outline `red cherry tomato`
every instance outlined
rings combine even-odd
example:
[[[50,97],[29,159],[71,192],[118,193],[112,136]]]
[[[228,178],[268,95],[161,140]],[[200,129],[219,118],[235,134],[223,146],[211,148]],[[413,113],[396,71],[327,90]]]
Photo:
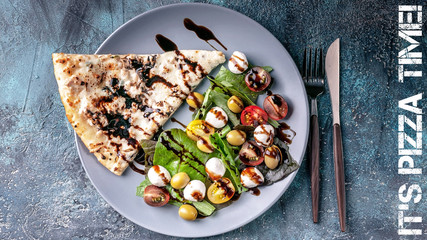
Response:
[[[159,207],[163,206],[167,204],[170,198],[170,196],[168,192],[163,188],[158,187],[154,185],[150,185],[145,188],[144,193],[144,201],[149,205],[155,207]]]
[[[274,94],[269,96],[264,100],[263,107],[266,112],[271,119],[276,120],[280,120],[284,118],[287,114],[288,110],[288,107],[287,103],[283,97],[277,94]]]
[[[263,90],[267,88],[269,85],[271,81],[271,77],[269,73],[267,71],[260,67],[253,67],[253,68],[249,70],[245,77],[245,82],[248,87],[251,91],[258,92]]]
[[[241,114],[241,121],[242,125],[249,126],[253,126],[255,127],[262,124],[266,123],[268,120],[268,116],[266,112],[259,107],[254,105],[245,108]]]
[[[239,159],[245,164],[251,166],[255,166],[261,164],[264,160],[264,149],[263,147],[258,145],[255,141],[250,140],[244,143],[239,153]]]

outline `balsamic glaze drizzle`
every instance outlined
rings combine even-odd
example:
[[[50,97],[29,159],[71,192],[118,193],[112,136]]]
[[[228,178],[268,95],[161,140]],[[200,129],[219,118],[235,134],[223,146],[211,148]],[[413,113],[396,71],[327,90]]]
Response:
[[[208,41],[209,40],[214,40],[226,50],[228,49],[219,41],[211,30],[204,26],[198,25],[194,23],[191,19],[187,18],[185,18],[183,22],[185,27],[189,30],[195,32],[198,37],[206,42],[212,47],[216,50],[218,50],[216,48],[211,45]]]
[[[160,47],[160,48],[164,50],[165,52],[170,51],[178,50],[178,48],[176,44],[172,41],[164,36],[160,34],[157,34],[155,37],[155,39],[157,43]]]

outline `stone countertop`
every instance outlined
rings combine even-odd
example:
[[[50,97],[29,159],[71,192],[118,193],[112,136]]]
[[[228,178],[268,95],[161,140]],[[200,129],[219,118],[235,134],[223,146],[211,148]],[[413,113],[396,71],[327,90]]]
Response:
[[[418,183],[423,191],[427,190],[426,177],[422,175],[398,175],[398,115],[403,114],[414,120],[416,115],[398,108],[398,100],[425,92],[427,85],[425,78],[409,78],[403,83],[398,82],[398,53],[406,43],[398,36],[398,1],[357,1],[265,1],[211,0],[206,2],[227,7],[247,15],[271,31],[283,44],[298,65],[302,62],[303,49],[308,45],[326,47],[337,37],[341,37],[341,114],[346,175],[347,207],[347,232],[339,232],[332,153],[332,119],[328,92],[320,97],[319,116],[321,147],[320,223],[312,224],[309,176],[305,159],[289,190],[267,212],[247,225],[225,234],[211,238],[239,239],[397,239],[398,220],[399,188],[404,183]],[[1,239],[164,239],[168,237],[145,229],[124,218],[105,202],[89,181],[77,155],[72,128],[66,119],[54,78],[51,57],[51,52],[92,53],[119,26],[145,11],[178,1],[57,1],[53,0],[25,1],[3,1],[0,10],[0,69],[0,235]],[[403,212],[409,216],[421,216],[427,213],[427,205],[423,198],[419,204],[409,203],[410,210]],[[416,65],[417,69],[426,72],[426,50],[427,38],[413,37],[420,42],[424,65]],[[417,166],[425,169],[424,156],[418,156],[413,158]],[[412,223],[409,227],[422,229],[426,235],[427,223]],[[427,141],[425,127],[421,138],[424,149]],[[426,103],[424,99],[418,105],[425,109]],[[412,4],[426,4],[421,1],[412,1]],[[426,24],[422,30],[426,35]]]

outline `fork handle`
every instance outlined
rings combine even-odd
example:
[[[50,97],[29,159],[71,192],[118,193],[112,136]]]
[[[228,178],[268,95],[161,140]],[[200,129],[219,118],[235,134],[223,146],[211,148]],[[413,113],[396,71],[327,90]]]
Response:
[[[311,186],[312,204],[312,208],[313,222],[316,223],[318,222],[319,197],[319,134],[318,115],[311,115],[310,122],[310,134],[309,155],[309,159]]]
[[[338,208],[339,216],[340,227],[342,232],[346,231],[345,230],[346,220],[346,206],[345,187],[344,164],[343,155],[342,140],[341,129],[340,124],[336,123],[333,126],[333,146],[334,158],[335,178],[337,197]]]

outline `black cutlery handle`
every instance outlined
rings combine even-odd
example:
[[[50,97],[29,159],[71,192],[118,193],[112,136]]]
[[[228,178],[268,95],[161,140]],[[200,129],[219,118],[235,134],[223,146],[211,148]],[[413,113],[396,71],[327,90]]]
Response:
[[[313,222],[316,223],[318,222],[319,197],[319,139],[319,133],[318,116],[312,115],[310,119],[310,144],[309,142],[310,149],[309,153],[310,153],[309,157],[311,186],[312,204],[312,208]]]
[[[333,136],[334,134],[333,141],[334,160],[335,176],[335,181],[336,185],[337,199],[339,215],[340,227],[342,232],[346,231],[345,230],[346,224],[346,208],[345,187],[344,164],[343,156],[342,141],[341,129],[340,125],[336,123],[333,127]]]

